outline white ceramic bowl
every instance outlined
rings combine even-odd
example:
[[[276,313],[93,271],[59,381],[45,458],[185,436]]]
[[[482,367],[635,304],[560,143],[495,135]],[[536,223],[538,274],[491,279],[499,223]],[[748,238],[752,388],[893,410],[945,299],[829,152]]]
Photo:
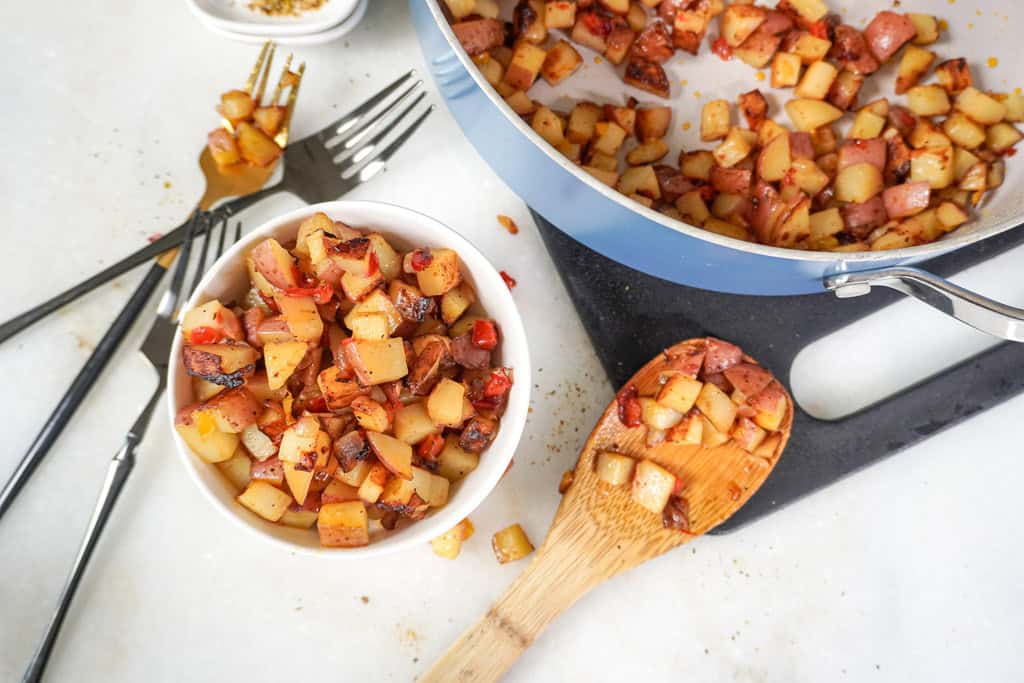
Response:
[[[279,46],[312,46],[332,42],[348,34],[356,28],[365,14],[369,5],[369,0],[359,0],[351,14],[341,22],[325,30],[311,33],[281,35],[277,33],[271,37]],[[198,15],[200,22],[206,29],[215,34],[238,42],[254,44],[261,44],[268,39],[266,35],[259,33],[243,33],[227,29],[210,21],[204,15]]]
[[[515,380],[497,437],[482,454],[478,468],[452,487],[449,503],[422,519],[390,532],[382,532],[367,547],[346,549],[320,547],[316,531],[295,529],[265,521],[236,502],[234,488],[215,466],[198,459],[174,431],[178,453],[193,480],[220,514],[283,549],[327,557],[360,558],[382,555],[425,543],[454,526],[476,508],[499,482],[517,448],[527,416],[531,384],[531,370],[525,333],[516,306],[502,278],[478,249],[456,232],[432,218],[408,209],[384,203],[360,201],[335,201],[309,206],[286,214],[268,222],[243,237],[212,266],[187,304],[190,308],[216,297],[226,302],[240,298],[249,288],[244,255],[262,240],[272,236],[283,242],[294,240],[300,222],[319,211],[356,227],[368,227],[383,234],[398,248],[406,250],[420,246],[447,247],[456,250],[461,259],[464,277],[473,285],[483,309],[497,322],[502,336],[494,364],[514,368]],[[174,416],[179,408],[193,401],[191,383],[181,360],[181,334],[177,335],[172,348],[168,374],[168,417],[173,430]]]
[[[326,31],[348,19],[353,13],[359,0],[329,0],[319,9],[303,12],[295,16],[269,16],[249,8],[247,0],[185,0],[193,14],[208,24],[233,33],[252,35],[264,38],[305,35]]]

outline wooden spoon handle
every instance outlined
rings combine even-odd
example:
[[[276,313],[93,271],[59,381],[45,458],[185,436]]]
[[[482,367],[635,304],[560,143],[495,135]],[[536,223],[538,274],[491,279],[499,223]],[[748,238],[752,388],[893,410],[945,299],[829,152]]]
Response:
[[[478,622],[468,629],[430,669],[417,680],[421,683],[451,683],[457,681],[487,682],[497,681],[555,618],[591,589],[607,578],[602,562],[596,562],[593,554],[575,542],[552,542],[553,532],[527,568]]]

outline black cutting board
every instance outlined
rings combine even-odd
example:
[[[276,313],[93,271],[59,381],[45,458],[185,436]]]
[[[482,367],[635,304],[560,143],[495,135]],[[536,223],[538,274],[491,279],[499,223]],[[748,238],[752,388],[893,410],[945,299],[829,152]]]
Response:
[[[537,225],[611,382],[618,387],[659,351],[683,339],[710,335],[734,342],[771,369],[788,386],[792,362],[805,346],[901,298],[897,293],[878,288],[867,296],[839,301],[830,293],[788,297],[760,297],[709,292],[655,278],[614,262],[580,244],[534,213]],[[844,476],[929,437],[1024,390],[1024,344],[1007,342],[967,359],[937,375],[841,420],[831,421],[816,420],[797,406],[791,441],[776,468],[759,492],[736,514],[712,533],[731,531],[834,482]],[[951,275],[1024,242],[1024,230],[1018,228],[923,264],[923,268],[943,276]]]

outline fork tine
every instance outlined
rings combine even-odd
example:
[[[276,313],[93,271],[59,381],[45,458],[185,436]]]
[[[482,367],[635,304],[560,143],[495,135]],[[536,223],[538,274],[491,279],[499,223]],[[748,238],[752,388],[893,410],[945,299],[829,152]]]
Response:
[[[368,134],[372,132],[400,105],[422,84],[422,80],[417,80],[407,88],[396,98],[370,120],[360,129],[344,140],[342,146],[344,150],[350,150],[360,143]],[[336,156],[336,161],[341,161],[345,155]],[[420,99],[424,96],[421,94]]]
[[[241,221],[236,222],[236,228],[232,243],[233,244],[239,241],[241,237],[242,225]]]
[[[290,53],[287,57],[273,94],[269,102],[269,106],[276,106],[285,85],[285,80],[289,72],[293,54]]]
[[[399,113],[393,117],[384,128],[363,145],[351,148],[345,153],[336,158],[335,164],[343,162],[346,158],[350,158],[353,165],[357,164],[366,159],[387,136],[396,129],[403,120],[426,96],[426,92],[422,92]],[[361,139],[368,131],[362,131],[357,134]],[[373,125],[374,128],[380,122],[379,118]]]
[[[164,317],[170,317],[174,312],[181,294],[194,240],[198,233],[197,226],[204,214],[200,211],[196,210],[188,224],[184,238],[178,253],[178,261],[175,265],[170,283],[159,304],[157,314]]]
[[[260,107],[269,77],[269,73],[274,57],[276,45],[271,43],[269,53],[264,65],[260,79],[259,85],[253,97],[256,106]]]
[[[214,260],[220,259],[224,251],[225,243],[228,227],[228,218],[225,216],[222,223],[218,243],[217,251]]]
[[[214,218],[210,216],[207,222],[207,227],[203,245],[199,252],[199,256],[195,272],[193,276],[192,283],[186,295],[190,296],[194,292],[202,278],[205,270],[205,266],[210,247],[214,237],[214,232],[216,227],[213,223]],[[226,221],[226,217],[222,220]]]
[[[342,175],[349,178],[357,173],[360,184],[366,182],[386,168],[386,164],[393,156],[416,131],[434,110],[435,106],[431,105],[421,114],[412,123],[405,131],[401,133],[385,148],[379,154],[370,156],[354,167],[356,172]]]
[[[355,109],[347,113],[321,130],[317,135],[320,141],[325,142],[348,131],[354,125],[366,114],[375,108],[405,82],[415,76],[416,70],[412,70],[386,86]]]
[[[244,91],[251,94],[264,61],[268,52],[273,44],[272,41],[266,41],[263,45],[256,62],[245,84]]]
[[[289,92],[284,116],[279,130],[274,139],[277,144],[281,147],[286,147],[288,139],[290,123],[305,67],[305,63],[303,61],[299,66],[296,73],[296,78]],[[276,105],[276,93],[274,102]]]

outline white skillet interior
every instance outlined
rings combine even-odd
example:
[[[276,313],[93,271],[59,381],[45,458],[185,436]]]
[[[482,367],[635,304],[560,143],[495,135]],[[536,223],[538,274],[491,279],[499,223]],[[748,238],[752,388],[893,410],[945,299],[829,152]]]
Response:
[[[738,95],[758,87],[770,103],[769,116],[788,127],[792,127],[781,106],[794,97],[792,89],[771,89],[769,68],[763,69],[764,79],[758,81],[758,71],[735,59],[725,62],[710,52],[710,43],[717,35],[718,18],[714,20],[697,57],[679,51],[665,66],[672,89],[669,102],[623,83],[620,76],[623,67],[615,67],[588,48],[575,44],[585,61],[578,71],[554,88],[539,78],[529,96],[557,110],[568,111],[577,100],[622,104],[632,95],[643,105],[672,105],[673,118],[668,141],[672,150],[665,160],[674,164],[680,150],[711,149],[715,145],[699,141],[700,108],[709,100],[725,99],[735,104]],[[1024,87],[1024,51],[1014,43],[1022,38],[1014,33],[1024,29],[1024,3],[990,3],[977,0],[909,0],[894,8],[891,2],[876,0],[858,3],[829,3],[830,10],[841,15],[843,22],[862,29],[880,10],[929,13],[948,23],[938,42],[927,48],[937,53],[937,62],[962,56],[967,59],[978,88],[1006,93]],[[1002,187],[988,195],[981,208],[979,219],[950,234],[955,235],[1001,227],[1024,219],[1024,154],[1007,159],[1006,179]],[[904,96],[895,96],[893,88],[898,57],[866,81],[858,101],[861,105],[883,96],[895,103],[905,103]],[[502,18],[511,19],[516,0],[501,0]],[[849,114],[839,123],[843,133],[853,119]],[[732,123],[745,125],[734,105]],[[935,82],[930,72],[921,83]],[[988,66],[993,57],[997,65]]]

